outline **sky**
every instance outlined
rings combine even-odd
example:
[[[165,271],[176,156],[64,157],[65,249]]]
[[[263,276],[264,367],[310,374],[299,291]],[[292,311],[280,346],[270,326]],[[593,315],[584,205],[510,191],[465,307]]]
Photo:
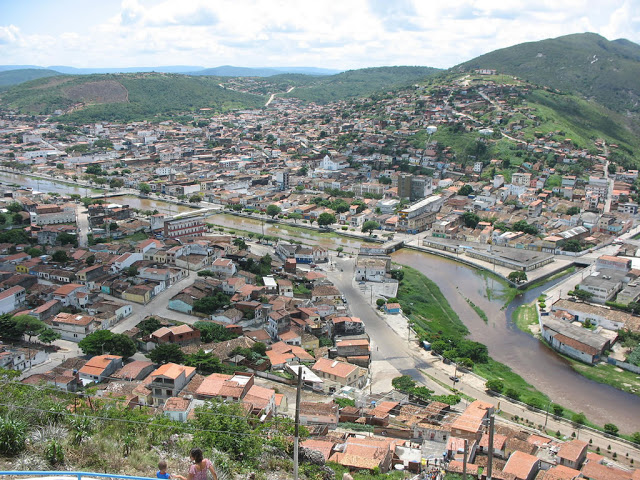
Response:
[[[498,48],[574,33],[595,32],[610,40],[624,38],[640,44],[640,0],[253,0],[0,0],[0,64],[87,67],[143,67],[178,65],[210,67],[229,65],[248,67],[315,67],[341,70],[392,65],[416,65],[447,68]]]

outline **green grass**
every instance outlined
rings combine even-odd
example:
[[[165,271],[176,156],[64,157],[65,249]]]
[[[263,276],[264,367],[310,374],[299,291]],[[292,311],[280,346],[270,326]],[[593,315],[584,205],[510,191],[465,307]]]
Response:
[[[390,480],[403,480],[405,477],[405,472],[392,470],[383,476],[369,472],[366,470],[357,470],[353,472],[350,472],[349,468],[337,463],[332,462],[328,462],[325,464],[335,472],[335,479],[341,479],[344,473],[350,473],[355,480],[378,480],[382,478]]]
[[[146,233],[142,232],[137,232],[133,234],[128,236],[127,236],[114,240],[114,243],[131,242],[131,241],[136,242],[142,241],[148,239],[149,237]]]
[[[520,376],[512,371],[508,366],[490,359],[487,364],[478,364],[474,365],[474,372],[479,375],[488,380],[492,380],[496,379],[502,381],[506,390],[510,388],[520,392],[520,401],[525,403],[534,402],[540,405],[547,405],[549,401],[548,396],[531,386]]]
[[[530,326],[538,324],[538,317],[535,304],[533,303],[528,305],[522,305],[515,310],[513,314],[512,318],[516,326],[522,331],[529,334],[533,335]]]
[[[566,357],[570,362],[572,369],[584,376],[599,383],[604,383],[620,390],[640,396],[640,380],[638,380],[639,375],[626,370],[618,371],[619,368],[613,365],[601,363],[593,366],[587,365],[575,360]]]
[[[488,323],[488,318],[485,312],[473,302],[469,299],[465,297],[463,297],[465,300],[469,305],[478,315],[485,323]]]
[[[452,308],[436,284],[413,268],[403,266],[404,277],[400,284],[397,298],[404,311],[411,311],[410,318],[418,333],[427,332],[433,333],[442,332],[446,335],[457,337],[465,336],[469,331]]]
[[[489,301],[496,299],[500,300],[504,303],[502,309],[505,309],[515,298],[521,292],[517,289],[513,287],[504,279],[487,271],[479,269],[474,269],[474,273],[484,278],[486,288],[485,295]],[[498,288],[496,288],[496,281],[498,284]]]

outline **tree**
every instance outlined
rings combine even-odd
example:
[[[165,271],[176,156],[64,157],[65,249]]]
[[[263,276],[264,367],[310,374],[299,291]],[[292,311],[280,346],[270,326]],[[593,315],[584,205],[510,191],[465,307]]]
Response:
[[[551,404],[551,408],[552,410],[554,415],[558,416],[562,416],[562,415],[564,412],[564,407],[558,404],[553,403]]]
[[[88,335],[78,343],[78,347],[87,355],[101,355],[108,352],[108,346],[114,334],[108,330],[99,330]]]
[[[64,164],[60,163],[57,163],[56,166],[57,169],[64,170]]]
[[[280,207],[274,204],[271,204],[267,206],[266,213],[273,218],[279,214],[280,214],[282,210],[281,209]]]
[[[379,297],[376,301],[376,305],[380,308],[384,305],[385,305],[386,301],[384,299],[380,298]]]
[[[341,246],[340,246],[336,248],[337,254],[338,252],[338,257],[340,257],[342,253],[344,250],[345,249]]]
[[[580,208],[576,206],[571,206],[573,207],[568,208],[566,212],[566,214],[572,216],[577,214],[580,213]]]
[[[249,248],[248,247],[245,241],[241,238],[235,238],[233,242],[233,244],[239,248],[241,250],[246,250]]]
[[[379,183],[385,185],[389,185],[392,183],[392,179],[390,177],[386,176],[380,176],[378,179]]]
[[[637,444],[640,444],[640,431],[638,432],[634,432],[631,436],[631,441]]]
[[[295,212],[293,212],[288,214],[288,218],[290,219],[294,219],[294,223],[297,223],[297,219],[298,220],[302,218],[302,214]]]
[[[17,330],[28,337],[28,342],[31,342],[31,338],[38,335],[48,328],[46,324],[40,320],[32,316],[28,315],[19,315],[14,317],[15,322]]]
[[[185,356],[178,344],[168,343],[164,343],[156,346],[147,356],[151,361],[158,364],[175,363],[183,363]]]
[[[318,225],[322,227],[330,225],[336,223],[336,217],[333,215],[329,213],[326,212],[319,215],[318,220]]]
[[[610,423],[606,423],[604,426],[604,430],[606,434],[607,433],[611,435],[618,436],[618,434],[619,428],[614,424]]]
[[[494,379],[490,380],[485,383],[485,388],[486,386],[487,390],[493,391],[497,393],[501,393],[502,392],[504,388],[504,384],[501,380],[497,379]]]
[[[65,263],[69,260],[68,256],[66,252],[62,250],[58,250],[52,255],[52,259],[54,262],[61,263]]]
[[[574,252],[579,252],[583,250],[579,240],[575,239],[569,239],[562,247],[563,251]]]
[[[515,389],[516,388],[507,388],[505,392],[505,395],[510,398],[514,400],[519,400],[520,398],[520,391]]]
[[[38,336],[38,338],[41,342],[46,344],[50,344],[57,340],[61,338],[61,335],[50,328],[44,328]]]
[[[308,172],[308,167],[307,165],[303,165],[299,170],[300,175],[304,177],[305,176],[307,176]]]
[[[245,459],[256,458],[262,446],[261,424],[254,428],[242,405],[238,403],[224,403],[216,401],[211,401],[202,406],[195,409],[195,419],[194,442],[207,450],[215,448],[229,454],[234,458],[244,457]]]
[[[130,338],[124,334],[113,334],[110,341],[108,345],[108,353],[115,355],[121,356],[125,359],[132,357],[137,351],[136,343]]]
[[[252,345],[251,350],[260,355],[260,356],[264,356],[266,353],[266,344],[265,344],[261,342],[257,342]]]
[[[230,330],[219,324],[205,321],[199,321],[194,323],[193,327],[201,332],[201,341],[204,343],[218,342],[230,340],[238,337],[238,334],[234,333]]]
[[[578,425],[582,425],[586,423],[586,416],[581,412],[579,413],[574,413],[571,418],[572,422]]]
[[[141,321],[136,326],[140,331],[140,336],[145,336],[149,335],[163,326],[160,321],[153,317],[148,317]]]
[[[202,201],[202,197],[198,194],[197,194],[190,196],[189,201],[191,203],[198,203]]]
[[[520,231],[527,234],[533,235],[537,235],[538,231],[536,227],[527,223],[525,220],[521,220],[513,224],[513,230],[516,231]]]
[[[513,271],[509,273],[508,278],[511,281],[515,283],[520,283],[526,281],[528,277],[524,271]]]
[[[466,184],[458,190],[458,195],[467,196],[473,193],[473,189],[470,185]]]
[[[211,314],[230,303],[230,297],[221,292],[217,292],[213,295],[204,297],[195,301],[193,305],[193,310],[200,313]]]
[[[569,291],[567,295],[572,296],[580,300],[585,301],[589,300],[593,295],[593,293],[588,291],[577,288],[572,291]]]
[[[371,220],[367,220],[369,221],[365,221],[363,225],[361,230],[364,234],[368,232],[370,236],[372,232],[372,231],[380,228],[380,224],[378,222]]]
[[[92,254],[85,259],[85,263],[89,266],[90,266],[94,265],[95,261],[96,260],[95,255]]]
[[[125,269],[124,270],[124,274],[125,272],[126,276],[131,277],[137,276],[139,272],[137,267],[134,265],[132,265]]]
[[[76,235],[63,232],[58,235],[57,239],[60,243],[63,246],[69,244],[73,245],[77,247],[78,243]]]
[[[124,186],[124,180],[115,178],[110,180],[109,185],[112,188],[120,188]]]
[[[462,214],[462,215],[465,226],[471,228],[475,229],[480,220],[480,217],[475,212],[467,211]]]
[[[12,213],[16,213],[20,212],[24,209],[23,208],[21,204],[17,202],[10,202],[6,207],[7,210]]]
[[[7,217],[4,214],[0,213],[0,225],[5,225],[7,221]]]
[[[26,250],[26,253],[32,257],[38,257],[42,255],[44,253],[39,248],[33,247]]]
[[[21,225],[23,219],[21,213],[14,213],[12,217],[12,221],[14,225]]]
[[[392,385],[395,389],[403,392],[407,392],[416,386],[416,382],[408,375],[401,375],[403,376],[396,377],[392,379]]]
[[[151,192],[151,188],[148,184],[143,182],[144,183],[140,183],[138,186],[139,191],[144,194],[148,194]]]

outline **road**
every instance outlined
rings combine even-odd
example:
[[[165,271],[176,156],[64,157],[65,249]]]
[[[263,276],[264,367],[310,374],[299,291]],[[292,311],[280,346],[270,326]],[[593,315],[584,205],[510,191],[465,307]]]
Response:
[[[352,315],[360,317],[364,322],[372,344],[372,389],[374,393],[388,391],[391,387],[391,379],[401,374],[409,375],[419,383],[425,385],[437,394],[452,394],[450,390],[443,388],[441,384],[452,385],[450,378],[455,374],[461,379],[455,386],[462,393],[476,399],[498,406],[503,417],[511,419],[515,416],[528,420],[536,426],[546,426],[549,432],[560,432],[570,438],[574,431],[580,439],[594,442],[590,448],[600,447],[601,453],[606,456],[607,448],[611,444],[611,453],[616,452],[619,459],[625,458],[627,452],[637,463],[640,459],[640,450],[619,440],[608,438],[599,433],[583,429],[577,430],[567,421],[559,421],[550,416],[533,411],[504,399],[488,395],[485,389],[485,380],[471,373],[459,373],[454,365],[446,365],[437,357],[431,355],[421,348],[415,340],[409,341],[402,328],[390,327],[383,317],[379,315],[370,303],[371,299],[358,287],[353,279],[354,258],[334,258],[338,268],[327,272],[329,278],[346,298]],[[464,408],[467,401],[463,401],[457,407]],[[431,377],[435,378],[438,382],[433,381]]]
[[[401,375],[408,375],[421,383],[426,385],[437,394],[452,394],[449,390],[434,382],[421,372],[421,369],[429,369],[429,364],[415,355],[409,350],[407,338],[400,338],[370,304],[353,281],[353,271],[356,261],[352,258],[341,257],[334,259],[338,269],[328,272],[328,277],[346,298],[352,315],[361,318],[372,341],[372,370],[373,374],[372,391],[377,392],[385,392],[391,390],[391,380],[395,377]],[[447,384],[451,381],[446,379]]]
[[[156,296],[153,300],[146,305],[131,303],[133,307],[133,313],[128,317],[110,329],[114,333],[121,333],[134,327],[147,316],[156,315],[191,324],[199,320],[199,318],[179,312],[167,309],[168,302],[171,298],[180,291],[193,283],[196,274],[192,272],[189,276],[184,278]],[[122,300],[106,295],[102,296],[121,302]]]
[[[89,222],[88,217],[88,212],[82,203],[77,203],[76,208],[76,213],[78,229],[78,245],[81,247],[88,247]]]

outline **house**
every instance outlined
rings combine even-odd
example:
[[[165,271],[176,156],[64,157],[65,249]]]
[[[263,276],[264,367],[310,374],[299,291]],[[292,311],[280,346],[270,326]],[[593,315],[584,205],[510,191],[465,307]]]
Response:
[[[151,381],[148,386],[152,393],[152,398],[155,405],[163,405],[168,398],[178,395],[191,380],[195,374],[196,368],[180,365],[173,363],[168,363],[163,365],[150,374]]]
[[[498,434],[494,434],[493,439],[493,454],[494,456],[502,459],[506,458],[506,448],[507,436]],[[489,445],[489,434],[483,434],[481,439],[478,445],[478,451],[482,453],[488,453]]]
[[[366,469],[372,471],[377,468],[381,473],[387,473],[391,467],[391,463],[395,446],[395,440],[391,439],[376,437],[350,437],[346,440],[343,452],[335,452],[330,458],[330,461],[335,462],[354,470]]]
[[[339,405],[332,401],[327,403],[315,402],[300,402],[300,410],[299,408],[300,422],[303,425],[327,425],[333,429],[337,427],[339,420]]]
[[[596,364],[600,359],[602,354],[610,345],[610,340],[588,329],[574,325],[568,322],[561,320],[557,320],[551,316],[543,317],[542,335],[552,348],[571,357],[590,364]]]
[[[26,291],[24,287],[19,286],[15,286],[1,292],[0,293],[0,314],[4,314],[9,313],[15,310],[23,305],[25,301],[26,297]]]
[[[519,451],[515,451],[509,458],[503,469],[503,472],[513,474],[517,480],[533,480],[540,469],[540,460],[538,457]]]
[[[339,290],[335,287],[331,285],[321,285],[313,288],[311,295],[311,301],[315,302],[322,299],[333,300],[341,299],[342,295]]]
[[[127,288],[122,293],[122,298],[126,300],[145,305],[151,300],[154,288],[149,285],[142,285],[134,285]]]
[[[243,403],[251,409],[252,414],[260,416],[264,418],[270,417],[275,413],[276,403],[276,394],[275,390],[259,386],[254,384],[249,389],[243,399]]]
[[[225,401],[238,401],[245,397],[250,388],[254,385],[254,378],[253,374],[239,372],[233,375],[229,375],[214,373],[206,377],[199,386],[196,391],[196,397],[200,399],[218,398]]]
[[[327,358],[321,358],[310,368],[318,377],[331,382],[324,382],[324,389],[335,390],[341,386],[361,386],[366,378],[359,374],[359,367],[354,365],[336,360],[332,360]],[[334,385],[329,385],[331,383]]]
[[[174,421],[186,422],[192,406],[192,400],[184,397],[171,397],[167,399],[162,408],[163,414],[170,419]]]
[[[225,258],[216,258],[211,265],[210,270],[216,274],[225,277],[230,277],[234,275],[237,270],[235,265],[233,261],[229,259]]]
[[[153,346],[168,343],[173,343],[181,345],[187,345],[191,343],[196,343],[200,341],[200,331],[186,324],[176,326],[162,327],[150,334],[150,339]]]
[[[384,305],[384,309],[385,313],[390,314],[400,314],[402,310],[401,309],[401,305],[398,303],[387,303]]]
[[[293,298],[294,296],[293,288],[293,284],[290,280],[284,279],[277,279],[278,291],[278,295]]]
[[[99,355],[91,358],[79,371],[79,375],[80,379],[84,385],[94,382],[99,383],[108,377],[118,369],[122,367],[122,357],[114,355]]]
[[[149,361],[135,360],[125,365],[120,369],[113,373],[111,377],[128,381],[137,381],[145,378],[155,369],[153,363]]]
[[[78,342],[97,330],[102,329],[102,322],[95,317],[87,315],[65,313],[61,312],[56,315],[51,321],[51,329],[60,334],[62,340],[69,340],[74,342]]]
[[[53,298],[59,301],[64,307],[71,306],[79,308],[83,308],[86,306],[88,299],[88,287],[85,285],[71,283],[63,285],[56,289],[53,293]]]
[[[482,431],[493,405],[477,400],[469,405],[465,410],[451,425],[451,436],[472,441],[477,441],[481,439]]]
[[[586,458],[588,443],[586,442],[575,439],[561,444],[557,454],[558,464],[564,466],[577,470],[581,468],[582,464]]]
[[[369,357],[370,353],[370,347],[369,340],[364,338],[362,339],[345,339],[336,341],[336,347],[335,347],[337,355],[341,357],[359,357],[357,356]]]
[[[332,332],[335,335],[360,335],[365,333],[365,327],[363,321],[358,317],[351,317],[339,316],[331,318]]]
[[[387,273],[390,267],[390,257],[358,256],[356,263],[355,276],[356,281],[371,281],[380,282],[384,281],[386,273]]]

